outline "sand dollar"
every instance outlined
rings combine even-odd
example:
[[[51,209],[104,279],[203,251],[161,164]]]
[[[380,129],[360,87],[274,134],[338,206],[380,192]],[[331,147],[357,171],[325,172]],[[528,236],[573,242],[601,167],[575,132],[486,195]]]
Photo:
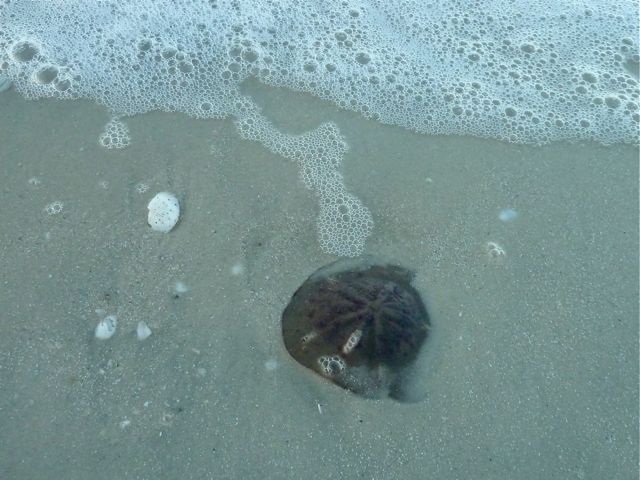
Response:
[[[366,397],[377,398],[387,395],[398,400],[406,400],[404,385],[406,375],[421,349],[430,329],[429,316],[419,293],[411,284],[413,273],[401,266],[376,264],[368,258],[357,260],[341,260],[320,269],[310,276],[294,294],[283,313],[282,328],[285,346],[291,356],[301,364],[341,387]]]

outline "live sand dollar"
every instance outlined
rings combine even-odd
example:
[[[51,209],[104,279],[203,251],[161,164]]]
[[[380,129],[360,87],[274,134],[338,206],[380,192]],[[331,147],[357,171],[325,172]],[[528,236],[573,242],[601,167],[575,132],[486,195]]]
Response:
[[[414,273],[402,267],[386,264],[376,264],[369,258],[341,260],[320,269],[310,276],[293,295],[282,316],[282,330],[285,347],[296,361],[339,386],[368,398],[390,397],[400,401],[408,400],[403,389],[406,375],[418,355],[429,332],[430,324],[428,313],[419,293],[411,284]]]

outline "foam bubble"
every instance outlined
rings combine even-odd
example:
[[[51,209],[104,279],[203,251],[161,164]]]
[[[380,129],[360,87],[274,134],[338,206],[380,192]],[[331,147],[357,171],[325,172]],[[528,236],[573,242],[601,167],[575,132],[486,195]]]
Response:
[[[488,254],[492,257],[501,257],[506,255],[506,252],[502,246],[497,243],[493,241],[489,241],[486,245],[486,250]]]
[[[127,147],[130,143],[130,137],[129,130],[126,124],[117,117],[114,117],[106,124],[103,132],[99,137],[99,143],[104,147],[110,149],[119,149]]]
[[[137,193],[142,194],[149,190],[149,186],[147,183],[143,182],[138,182],[134,187]]]
[[[332,356],[328,356],[322,355],[317,360],[321,373],[326,376],[332,377],[340,374],[344,372],[347,367],[346,363],[343,358],[337,355]]]
[[[49,215],[56,215],[62,212],[64,207],[64,203],[60,201],[55,201],[50,203],[45,206],[45,212]]]
[[[33,43],[29,41],[19,41],[11,46],[10,53],[12,59],[18,62],[28,62],[34,59],[39,52],[38,47]]]
[[[41,84],[49,84],[53,82],[57,77],[58,73],[58,69],[54,66],[50,65],[46,65],[38,69],[34,73],[34,80]]]

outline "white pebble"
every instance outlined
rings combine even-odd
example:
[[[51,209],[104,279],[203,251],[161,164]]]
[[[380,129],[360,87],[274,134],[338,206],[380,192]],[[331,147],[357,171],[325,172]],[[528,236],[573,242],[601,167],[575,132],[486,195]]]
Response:
[[[101,320],[96,327],[95,332],[95,337],[99,339],[104,340],[111,338],[115,333],[117,325],[117,317],[113,315],[110,315]]]
[[[148,222],[153,230],[167,233],[175,226],[178,221],[180,213],[180,208],[178,200],[173,194],[166,192],[160,192],[148,203]]]
[[[500,212],[499,217],[499,219],[504,222],[512,221],[513,220],[517,218],[518,214],[515,210],[511,209],[504,209]]]
[[[140,321],[137,326],[137,330],[136,331],[138,340],[142,341],[149,337],[152,333],[151,329],[150,329],[144,321]]]

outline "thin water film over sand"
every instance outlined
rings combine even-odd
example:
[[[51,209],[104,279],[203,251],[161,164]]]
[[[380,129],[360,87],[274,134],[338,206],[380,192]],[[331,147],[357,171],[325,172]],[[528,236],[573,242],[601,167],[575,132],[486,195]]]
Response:
[[[106,114],[88,104],[27,102],[8,91],[0,99],[13,120],[2,129],[5,183],[1,195],[7,208],[2,230],[3,306],[0,342],[1,409],[0,470],[5,478],[151,478],[180,472],[183,478],[298,477],[316,470],[318,478],[355,478],[354,468],[366,478],[417,478],[427,469],[442,478],[459,478],[474,472],[517,472],[521,479],[545,475],[624,478],[634,471],[637,448],[637,265],[637,216],[630,199],[637,198],[637,149],[588,145],[522,147],[462,137],[419,137],[401,130],[385,129],[294,96],[301,108],[291,120],[299,126],[335,114],[352,146],[343,174],[374,214],[376,225],[366,248],[416,272],[412,283],[428,307],[431,329],[418,370],[424,400],[414,403],[365,398],[323,382],[291,358],[282,340],[281,316],[293,293],[317,267],[335,260],[319,248],[312,213],[316,205],[292,165],[254,143],[239,141],[230,124],[204,122],[171,115],[151,115],[131,121],[132,146],[120,151],[107,151],[95,141]],[[170,233],[154,232],[147,223],[147,205],[157,191],[175,191],[181,205],[180,221]],[[115,316],[116,330],[107,340],[96,339],[96,326]],[[391,158],[403,158],[403,169],[388,163]]]
[[[467,478],[631,478],[638,469],[638,82],[637,6],[628,1],[552,4],[542,1],[474,6],[455,2],[437,5],[358,2],[292,2],[281,6],[244,2],[138,2],[58,4],[20,1],[0,4],[0,151],[2,219],[0,230],[0,432],[0,479],[290,478],[348,479]],[[364,254],[385,260],[374,267],[308,276],[328,264],[345,265]],[[304,338],[314,359],[305,358],[295,345]],[[319,318],[304,309],[321,304]],[[355,288],[355,303],[342,303]]]

